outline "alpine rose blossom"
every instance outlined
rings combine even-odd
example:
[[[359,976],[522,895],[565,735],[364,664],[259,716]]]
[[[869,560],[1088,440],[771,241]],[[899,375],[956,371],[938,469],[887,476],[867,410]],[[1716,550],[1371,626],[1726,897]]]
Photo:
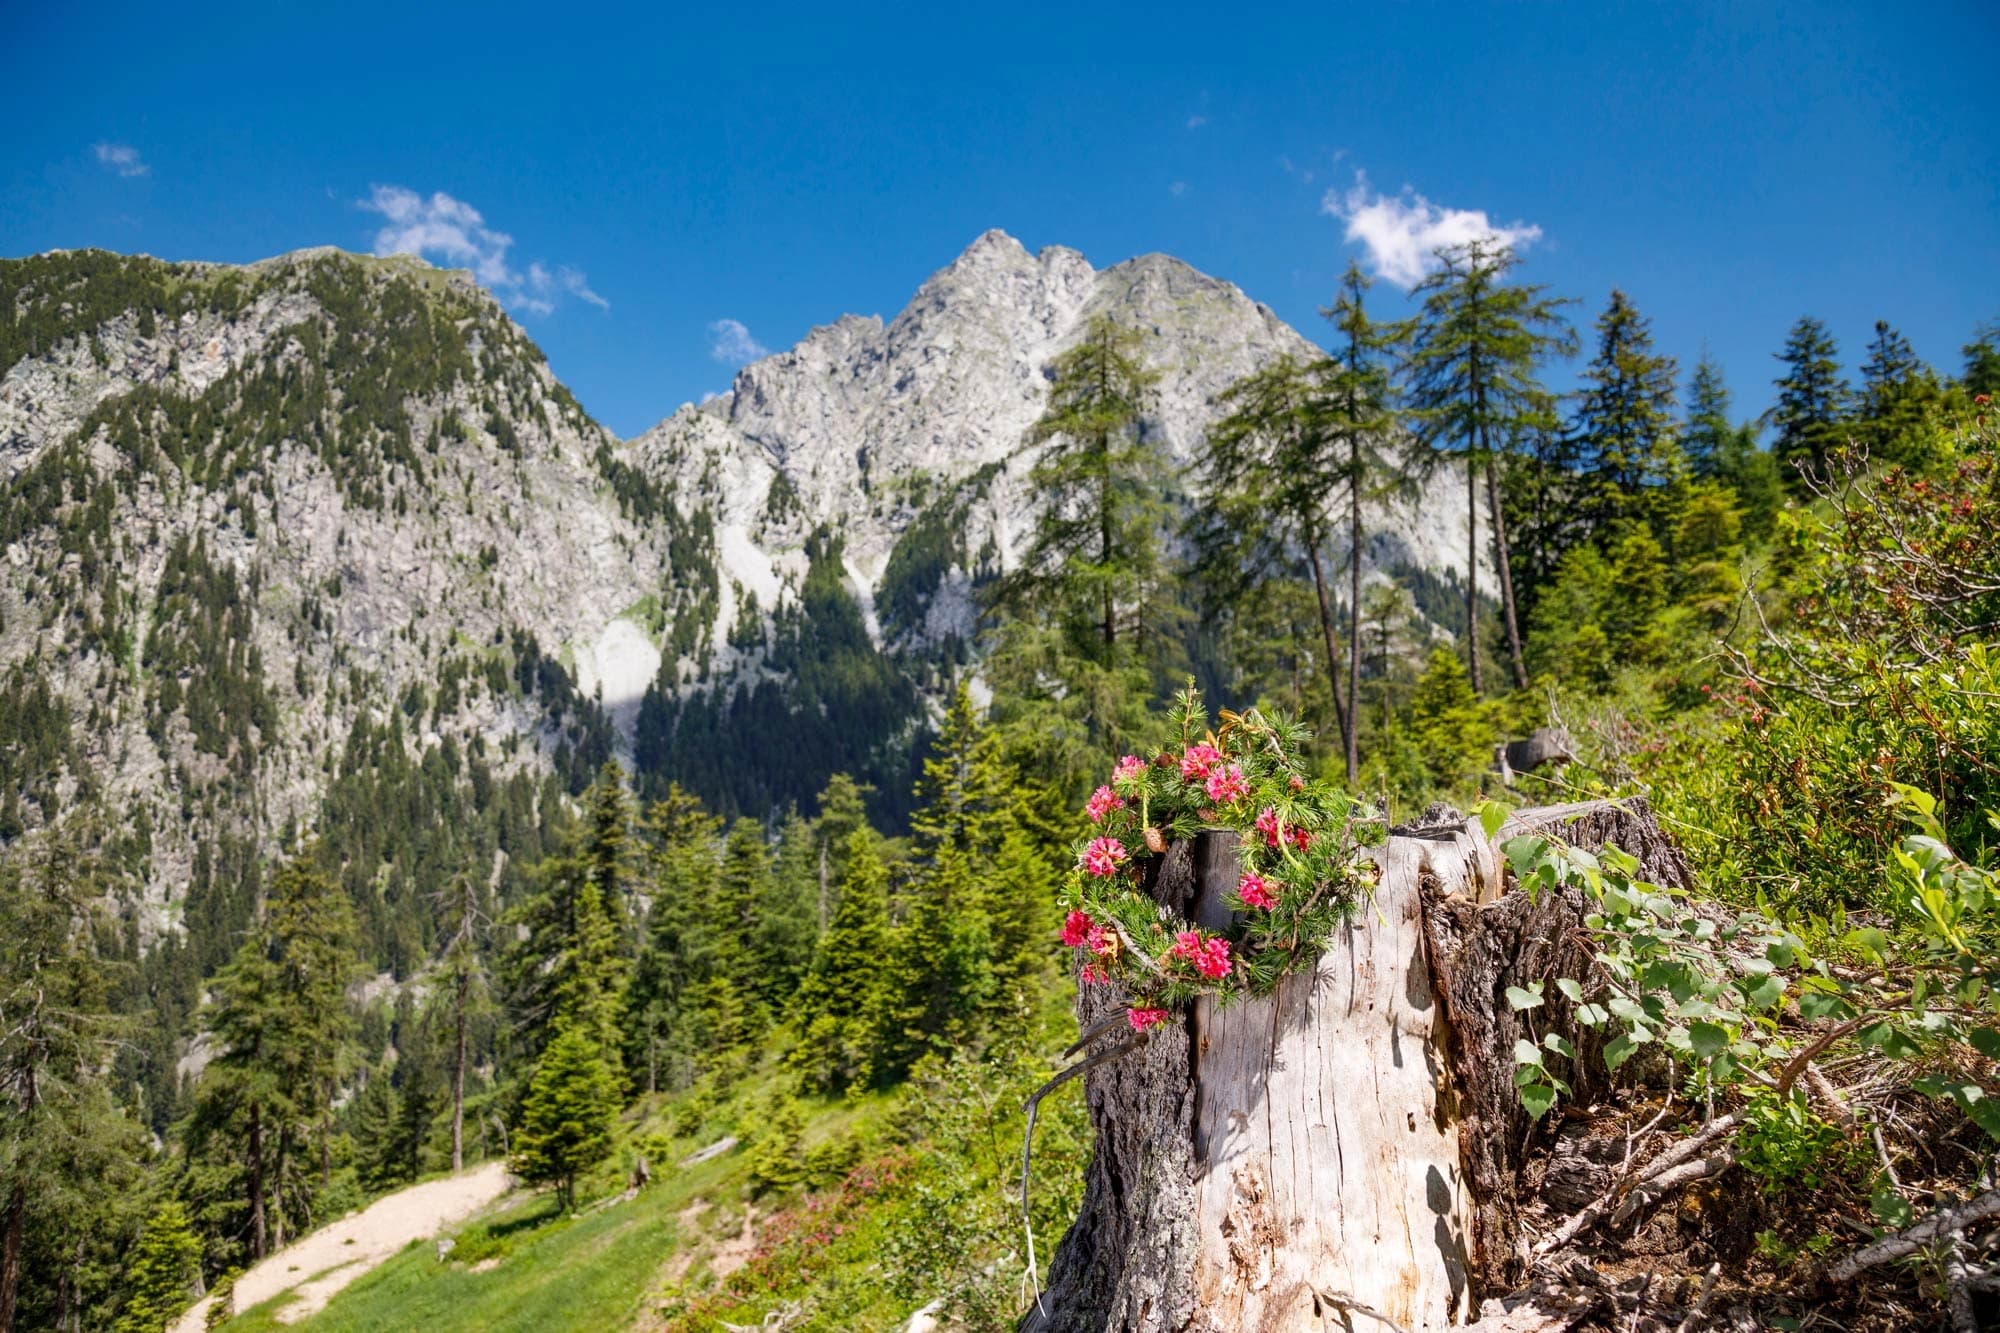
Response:
[[[1311,839],[1310,833],[1301,826],[1294,826],[1287,831],[1289,839],[1298,850],[1305,851],[1309,846]]]
[[[1223,758],[1219,750],[1206,744],[1197,744],[1187,748],[1180,761],[1180,769],[1183,779],[1191,781],[1206,778],[1213,764]]]
[[[1112,957],[1120,950],[1120,937],[1116,931],[1101,925],[1093,925],[1086,936],[1084,943],[1091,952],[1101,957]]]
[[[1255,828],[1264,838],[1267,846],[1274,847],[1278,846],[1281,839],[1279,819],[1275,809],[1267,807],[1260,812],[1255,821]]]
[[[1167,1016],[1166,1011],[1160,1008],[1136,1007],[1128,1008],[1128,1021],[1133,1031],[1142,1032],[1164,1022]]]
[[[1114,809],[1124,808],[1126,804],[1125,800],[1117,795],[1109,785],[1098,787],[1086,804],[1086,812],[1093,823],[1101,823],[1106,815]]]
[[[1134,755],[1126,755],[1119,760],[1113,771],[1113,783],[1123,782],[1140,776],[1146,771],[1147,763]]]
[[[1093,961],[1085,964],[1080,973],[1080,978],[1083,983],[1091,985],[1107,984],[1110,979],[1107,971],[1101,963]]]
[[[1108,877],[1116,873],[1118,866],[1128,858],[1128,851],[1117,838],[1101,837],[1092,841],[1083,854],[1082,867],[1093,876]]]
[[[1210,800],[1218,804],[1229,804],[1241,799],[1249,794],[1249,787],[1239,766],[1235,764],[1213,767],[1207,776],[1206,793]]]
[[[1071,910],[1065,919],[1062,929],[1062,939],[1065,946],[1074,948],[1084,944],[1095,923],[1086,912],[1079,910]]]
[[[1238,898],[1248,906],[1269,911],[1277,905],[1277,899],[1266,880],[1254,873],[1243,875],[1238,888]]]
[[[1227,942],[1219,938],[1203,939],[1197,930],[1178,932],[1169,956],[1187,959],[1205,978],[1218,979],[1230,973],[1231,967]]]

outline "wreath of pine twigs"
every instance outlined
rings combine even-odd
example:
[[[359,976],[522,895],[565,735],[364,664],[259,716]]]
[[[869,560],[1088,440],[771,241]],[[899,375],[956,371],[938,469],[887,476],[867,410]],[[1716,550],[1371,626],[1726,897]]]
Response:
[[[1075,844],[1076,861],[1065,888],[1063,942],[1085,953],[1080,979],[1086,984],[1121,983],[1131,998],[1126,1017],[1136,1033],[1164,1022],[1170,1010],[1206,994],[1226,1005],[1247,995],[1265,995],[1294,970],[1312,967],[1378,872],[1357,850],[1380,831],[1380,817],[1339,788],[1309,776],[1300,758],[1312,733],[1295,721],[1260,712],[1221,710],[1215,729],[1191,681],[1178,695],[1171,715],[1180,743],[1146,760],[1126,755],[1085,805],[1092,833]],[[1229,899],[1234,924],[1226,934],[1199,929],[1143,891],[1148,862],[1177,841],[1218,829],[1239,834],[1241,876]]]

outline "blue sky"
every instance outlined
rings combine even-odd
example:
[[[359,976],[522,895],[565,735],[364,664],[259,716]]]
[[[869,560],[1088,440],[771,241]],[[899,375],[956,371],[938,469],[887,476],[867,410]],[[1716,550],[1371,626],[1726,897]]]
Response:
[[[889,314],[986,227],[1082,250],[1095,265],[1162,250],[1238,284],[1310,335],[1349,253],[1400,275],[1426,239],[1475,222],[1533,232],[1522,277],[1574,298],[1583,325],[1623,286],[1686,367],[1706,342],[1723,363],[1743,416],[1767,405],[1777,346],[1802,312],[1827,320],[1852,366],[1878,317],[1898,323],[1925,357],[1953,371],[1973,326],[2000,313],[2000,5],[1308,5],[1289,15],[1255,6],[980,8],[975,19],[835,6],[655,6],[621,17],[586,8],[366,6],[1,5],[0,255],[82,246],[239,262],[306,245],[413,246],[481,268],[591,412],[624,435],[729,382],[734,359],[848,312]],[[1383,314],[1401,312],[1400,288],[1378,286]]]

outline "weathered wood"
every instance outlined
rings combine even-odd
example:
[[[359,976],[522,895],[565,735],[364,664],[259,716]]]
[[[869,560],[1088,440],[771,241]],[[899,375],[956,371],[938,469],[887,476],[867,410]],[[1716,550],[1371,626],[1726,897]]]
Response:
[[[1586,908],[1580,891],[1546,892],[1533,899],[1518,890],[1501,896],[1463,888],[1449,876],[1433,874],[1425,882],[1424,922],[1432,981],[1442,999],[1451,1037],[1449,1058],[1458,1102],[1461,1157],[1477,1211],[1472,1246],[1475,1271],[1488,1283],[1510,1285],[1524,1277],[1526,1256],[1515,1188],[1531,1152],[1549,1143],[1555,1122],[1530,1120],[1513,1083],[1515,1042],[1558,1030],[1570,1039],[1578,1056],[1562,1071],[1576,1102],[1587,1103],[1609,1090],[1609,1076],[1601,1056],[1603,1036],[1575,1022],[1573,1005],[1554,987],[1554,977],[1588,977],[1594,948],[1581,928]],[[1645,876],[1664,885],[1683,887],[1692,881],[1685,859],[1660,832],[1642,798],[1621,802],[1588,802],[1521,811],[1504,825],[1494,842],[1540,833],[1592,851],[1613,844],[1639,858]],[[1506,990],[1542,981],[1545,1004],[1528,1015],[1514,1011],[1506,1000]],[[1459,836],[1478,836],[1461,822]]]
[[[1377,1327],[1422,1330],[1462,1325],[1521,1268],[1513,1192],[1536,1134],[1513,1089],[1513,1043],[1524,1025],[1504,1000],[1505,986],[1581,972],[1589,957],[1573,895],[1504,893],[1504,871],[1489,839],[1457,813],[1436,808],[1415,826],[1397,830],[1376,853],[1381,882],[1310,973],[1288,978],[1271,997],[1223,1007],[1204,999],[1126,1058],[1090,1071],[1083,1081],[1097,1140],[1078,1217],[1050,1262],[1047,1288],[1022,1329],[1172,1333]],[[1685,883],[1687,869],[1641,805],[1592,804],[1521,813],[1501,835],[1547,831],[1588,847],[1613,842],[1636,854],[1661,883]],[[1169,849],[1148,886],[1158,900],[1215,930],[1229,927],[1222,896],[1236,881],[1233,835],[1212,835]],[[1083,987],[1078,1011],[1084,1030],[1117,1013],[1126,998],[1114,987]],[[1540,1032],[1569,1020],[1552,984],[1553,1004],[1535,1012]]]

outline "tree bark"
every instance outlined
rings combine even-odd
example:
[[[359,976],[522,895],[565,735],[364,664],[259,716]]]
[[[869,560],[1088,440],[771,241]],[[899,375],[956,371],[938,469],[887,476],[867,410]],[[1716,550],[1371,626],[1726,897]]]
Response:
[[[452,1170],[455,1174],[463,1169],[463,1127],[464,1075],[468,1054],[467,1017],[469,978],[462,969],[456,981],[454,1016],[455,1040],[452,1087],[453,1107],[451,1129],[452,1155]],[[652,1089],[651,1043],[649,1034],[649,1093]]]
[[[1491,524],[1495,535],[1496,567],[1501,588],[1505,622],[1514,681],[1517,688],[1525,688],[1528,682],[1515,595],[1511,573],[1511,562],[1505,523],[1500,502],[1494,465],[1489,455],[1485,470],[1487,494]]]
[[[1468,558],[1466,604],[1466,635],[1468,663],[1471,687],[1476,695],[1484,692],[1478,642],[1476,572],[1478,551],[1477,532],[1477,461],[1468,451],[1467,462],[1468,490]]]
[[[1359,661],[1362,650],[1361,639],[1362,552],[1363,522],[1361,507],[1361,451],[1357,434],[1351,445],[1349,495],[1349,586],[1350,596],[1348,641],[1347,712],[1351,722],[1346,738],[1346,773],[1350,787],[1356,782],[1359,772],[1359,729],[1361,717],[1359,701]]]
[[[1505,1290],[1521,1271],[1514,1189],[1529,1152],[1552,1127],[1526,1118],[1513,1085],[1513,1042],[1525,1029],[1503,992],[1573,965],[1582,903],[1566,894],[1505,892],[1501,859],[1478,825],[1442,808],[1375,851],[1380,883],[1311,971],[1288,978],[1272,996],[1222,1007],[1203,999],[1123,1058],[1092,1069],[1083,1081],[1097,1140],[1078,1217],[1051,1260],[1047,1288],[1022,1321],[1022,1330],[1169,1333],[1393,1327],[1413,1333],[1472,1321],[1483,1295]],[[1589,804],[1523,812],[1499,836],[1547,831],[1586,848],[1614,842],[1636,855],[1658,883],[1685,884],[1687,869],[1640,802]],[[1151,892],[1164,905],[1220,930],[1229,922],[1222,895],[1237,882],[1234,835],[1206,834],[1160,858]],[[1114,987],[1082,987],[1077,1008],[1086,1031],[1124,1003]],[[1601,1059],[1579,1039],[1578,1097],[1603,1084]],[[1561,1027],[1568,1018],[1559,997],[1533,1015],[1539,1032]]]
[[[249,1172],[248,1190],[251,1212],[251,1258],[256,1259],[264,1258],[266,1242],[262,1144],[261,1106],[252,1102],[247,1156]]]
[[[1348,781],[1352,783],[1358,771],[1358,763],[1350,756],[1356,755],[1352,719],[1342,700],[1340,660],[1333,623],[1333,615],[1321,551],[1316,541],[1308,544],[1317,597],[1324,645],[1327,656],[1326,672],[1337,723],[1342,737],[1344,750],[1349,756]]]
[[[3,1241],[0,1241],[0,1333],[11,1333],[15,1326],[25,1229],[25,1182],[17,1177],[9,1196]]]

